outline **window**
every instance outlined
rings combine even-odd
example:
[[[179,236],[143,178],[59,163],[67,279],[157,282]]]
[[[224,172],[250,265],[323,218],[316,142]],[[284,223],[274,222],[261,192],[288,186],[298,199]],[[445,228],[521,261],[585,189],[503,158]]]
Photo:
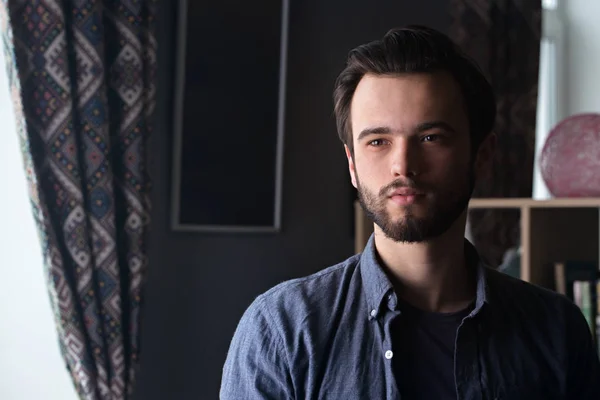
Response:
[[[0,137],[0,186],[3,192],[0,198],[0,280],[0,358],[0,399],[22,400],[35,399],[62,400],[77,399],[76,393],[59,350],[57,335],[45,281],[42,253],[32,211],[18,138],[7,76],[3,49],[0,43],[0,123],[2,130]]]
[[[552,197],[542,178],[538,164],[539,157],[549,132],[564,116],[564,109],[562,87],[563,66],[564,26],[564,12],[558,0],[543,0],[542,35],[540,50],[540,60],[536,130],[535,154],[532,198],[540,200]]]

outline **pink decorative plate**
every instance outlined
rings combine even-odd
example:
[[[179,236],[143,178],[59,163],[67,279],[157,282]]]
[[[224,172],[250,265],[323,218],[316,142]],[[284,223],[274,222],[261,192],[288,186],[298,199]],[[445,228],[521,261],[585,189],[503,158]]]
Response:
[[[565,119],[552,129],[544,145],[539,161],[539,165],[542,176],[550,192],[556,197],[600,197],[600,114],[589,113],[574,115]]]

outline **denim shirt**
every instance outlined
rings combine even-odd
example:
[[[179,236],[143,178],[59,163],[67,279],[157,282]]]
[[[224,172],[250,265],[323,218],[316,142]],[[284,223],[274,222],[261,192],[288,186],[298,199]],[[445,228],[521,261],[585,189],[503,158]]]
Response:
[[[392,358],[403,356],[394,352],[391,333],[392,321],[401,314],[396,308],[397,298],[391,283],[378,261],[372,235],[364,252],[310,276],[282,283],[258,297],[245,312],[234,335],[223,370],[220,398],[224,400],[279,399],[402,399],[392,366]],[[590,330],[579,308],[565,297],[549,290],[532,285],[489,268],[481,263],[473,246],[466,241],[466,252],[476,259],[477,292],[475,307],[458,328],[454,356],[454,371],[457,399],[508,399],[512,400],[557,399],[600,400],[600,363]]]

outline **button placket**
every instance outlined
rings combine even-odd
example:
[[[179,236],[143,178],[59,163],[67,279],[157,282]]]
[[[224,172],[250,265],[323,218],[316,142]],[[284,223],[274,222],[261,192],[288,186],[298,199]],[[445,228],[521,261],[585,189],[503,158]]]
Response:
[[[384,318],[381,318],[383,339],[381,343],[383,356],[382,362],[384,365],[387,395],[386,398],[393,399],[400,399],[397,382],[393,370],[393,358],[399,355],[394,355],[393,349],[392,330],[392,321],[400,315],[400,311],[391,311],[383,314]]]

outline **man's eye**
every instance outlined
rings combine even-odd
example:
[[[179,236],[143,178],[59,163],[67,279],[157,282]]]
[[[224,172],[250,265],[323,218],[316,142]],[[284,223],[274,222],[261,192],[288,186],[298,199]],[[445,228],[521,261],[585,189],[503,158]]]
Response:
[[[376,139],[369,142],[369,145],[377,147],[380,146],[384,145],[386,141],[382,139]]]
[[[441,136],[434,134],[430,134],[432,135],[427,135],[422,138],[422,141],[426,142],[430,142],[438,140],[440,137]]]

